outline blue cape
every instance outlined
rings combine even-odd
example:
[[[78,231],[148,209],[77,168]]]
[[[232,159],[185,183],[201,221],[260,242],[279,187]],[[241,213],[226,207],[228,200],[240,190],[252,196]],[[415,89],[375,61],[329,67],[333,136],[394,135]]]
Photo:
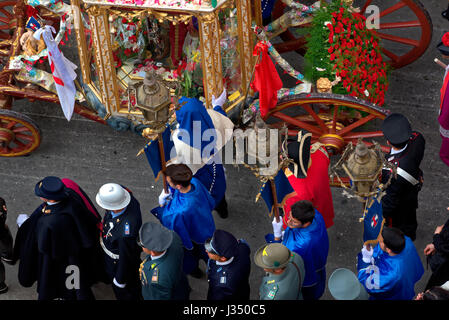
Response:
[[[411,300],[415,297],[414,285],[422,277],[424,270],[421,260],[412,241],[409,237],[405,236],[406,242],[405,248],[402,252],[394,256],[389,255],[381,249],[379,243],[373,250],[374,265],[363,262],[361,252],[358,256],[358,279],[366,289],[370,296],[370,300]]]
[[[213,198],[215,202],[214,209],[225,195],[226,187],[226,179],[223,166],[224,165],[213,162],[212,163],[206,164],[195,173],[194,177],[201,181],[201,182],[210,193]]]
[[[201,101],[195,98],[189,98],[183,97],[179,100],[179,104],[186,102],[180,109],[176,111],[176,118],[179,125],[179,129],[186,130],[189,134],[189,141],[179,133],[178,137],[179,139],[193,148],[198,149],[202,151],[207,145],[215,146],[216,141],[216,137],[211,136],[208,141],[203,141],[203,137],[204,131],[211,129],[215,130],[214,124],[205,107]]]
[[[182,193],[177,190],[173,193],[173,198],[166,206],[153,209],[152,213],[157,214],[153,211],[159,211],[160,216],[157,216],[165,227],[176,232],[180,236],[185,248],[191,250],[193,247],[192,241],[202,245],[208,238],[211,238],[215,230],[215,223],[211,212],[214,207],[214,200],[198,179],[192,178],[191,183],[192,189],[187,193]]]
[[[319,277],[317,276],[317,272],[325,268],[329,249],[329,240],[323,217],[315,208],[315,217],[310,226],[306,228],[293,228],[287,227],[285,231],[282,243],[288,248],[298,254],[303,258],[305,267],[305,277],[303,286],[312,286],[317,284]]]

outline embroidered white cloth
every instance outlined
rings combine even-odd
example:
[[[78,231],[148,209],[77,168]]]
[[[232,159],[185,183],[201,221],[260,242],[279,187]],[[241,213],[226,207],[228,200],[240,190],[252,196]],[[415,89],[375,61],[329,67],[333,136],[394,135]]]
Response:
[[[54,38],[52,33],[56,33],[55,29],[51,26],[45,26],[34,33],[34,36],[38,41],[42,35],[48,50],[48,59],[55,83],[56,89],[62,109],[67,120],[70,121],[73,114],[75,100],[76,90],[74,82],[77,76],[74,70],[78,67],[67,59],[60,50]]]

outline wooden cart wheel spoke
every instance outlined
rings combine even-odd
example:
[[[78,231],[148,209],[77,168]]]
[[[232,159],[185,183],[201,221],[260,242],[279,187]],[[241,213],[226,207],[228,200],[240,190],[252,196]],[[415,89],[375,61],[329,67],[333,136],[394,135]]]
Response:
[[[20,140],[16,139],[12,142],[15,144],[21,149],[24,150],[22,149],[26,148],[26,144],[22,143]]]
[[[32,142],[36,139],[32,136],[23,134],[16,134],[16,136],[15,134],[16,138],[21,138],[19,139],[25,140],[31,142]]]
[[[35,150],[40,145],[41,137],[40,129],[34,121],[28,117],[20,113],[10,110],[0,109],[0,156],[11,157],[16,156],[20,156],[28,154]]]
[[[404,2],[401,1],[386,9],[381,11],[379,17],[381,18],[394,12],[408,5]]]
[[[371,5],[371,4],[373,0],[367,0],[361,9],[361,14],[365,14],[366,10],[369,5]]]
[[[323,120],[317,115],[313,109],[309,104],[304,104],[303,107],[312,117],[316,122],[323,132],[325,132],[328,130]]]
[[[29,131],[30,130],[26,127],[22,126],[21,127],[17,127],[11,130],[15,133],[22,133],[26,132],[25,133]]]
[[[9,47],[11,44],[11,40],[2,40],[4,41],[0,41],[0,48],[2,48]]]
[[[1,25],[0,27],[0,39],[6,40],[11,38],[12,37],[8,34],[10,33],[6,33],[2,31],[1,30],[3,29]],[[3,28],[9,30],[9,26],[8,28]]]
[[[332,121],[332,126],[330,130],[330,133],[336,134],[337,118],[340,110],[340,106],[336,105],[338,106],[334,106],[334,109]]]
[[[13,121],[11,121],[8,123],[7,124],[4,128],[9,129],[7,130],[11,130],[15,132],[16,131],[11,129],[17,124],[17,122],[12,120]]]
[[[382,53],[386,55],[388,57],[394,62],[392,63],[397,63],[399,61],[400,57],[388,50],[384,48],[382,48]]]
[[[414,47],[418,47],[419,45],[419,41],[413,39],[400,37],[398,36],[388,34],[377,32],[374,33],[382,39],[391,41],[403,44],[409,45]]]
[[[3,143],[1,141],[0,143],[0,154],[6,154],[10,152],[11,151],[9,147]]]
[[[1,17],[0,15],[0,22],[2,22],[8,25],[8,27],[11,20],[11,18],[9,17]]]
[[[378,137],[383,137],[383,132],[381,131],[375,131],[371,132],[355,132],[348,134],[342,137],[346,140],[352,140],[360,138],[365,138],[363,139]]]
[[[413,20],[415,21],[397,22],[387,23],[379,24],[379,29],[382,30],[387,29],[404,28],[421,27],[421,24],[419,20]]]
[[[305,122],[296,119],[290,116],[288,116],[280,112],[276,112],[272,114],[272,116],[301,128],[303,128],[308,131],[312,133],[314,133],[320,136],[322,132],[319,127],[311,125]]]
[[[359,127],[376,118],[376,115],[372,114],[369,115],[355,122],[350,125],[345,127],[337,132],[337,133],[339,136],[343,136],[355,129]]]

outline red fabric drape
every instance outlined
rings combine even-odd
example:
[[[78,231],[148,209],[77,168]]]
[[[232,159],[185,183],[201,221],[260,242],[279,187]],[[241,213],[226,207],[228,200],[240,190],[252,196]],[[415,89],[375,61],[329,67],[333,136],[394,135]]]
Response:
[[[255,56],[259,56],[259,60],[255,67],[254,81],[250,84],[252,89],[259,92],[259,104],[261,116],[264,117],[268,111],[276,106],[277,102],[277,91],[283,87],[283,84],[271,59],[268,53],[268,45],[262,42],[258,42],[254,49],[253,54]]]

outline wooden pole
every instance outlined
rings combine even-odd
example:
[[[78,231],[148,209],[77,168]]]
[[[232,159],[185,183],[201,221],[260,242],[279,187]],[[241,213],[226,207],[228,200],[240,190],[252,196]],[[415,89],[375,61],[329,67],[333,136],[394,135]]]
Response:
[[[436,58],[434,60],[435,64],[436,63],[445,69],[446,69],[447,65],[443,63],[443,62]]]
[[[161,159],[161,163],[163,178],[163,184],[165,193],[168,193],[168,188],[165,173],[166,166],[165,155],[164,147],[163,142],[162,132],[158,133],[158,142]]]
[[[274,208],[274,212],[276,220],[276,222],[280,222],[279,213],[278,203],[277,196],[276,187],[274,181],[274,179],[269,179],[271,184],[271,188],[274,204],[273,203]]]

